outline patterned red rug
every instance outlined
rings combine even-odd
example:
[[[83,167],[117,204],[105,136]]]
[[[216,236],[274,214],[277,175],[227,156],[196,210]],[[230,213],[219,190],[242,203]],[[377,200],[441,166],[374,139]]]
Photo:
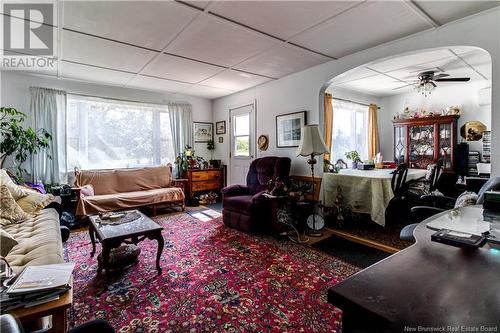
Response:
[[[66,258],[76,263],[74,275],[74,305],[71,314],[71,325],[79,324],[95,318],[107,319],[118,332],[339,332],[341,311],[326,302],[327,289],[356,272],[358,268],[313,249],[284,240],[280,241],[271,237],[250,235],[225,227],[220,218],[199,220],[187,214],[180,214],[159,216],[154,219],[164,226],[165,247],[161,262],[164,274],[158,277],[155,268],[156,242],[147,240],[139,244],[142,250],[138,264],[120,272],[96,276],[96,259],[90,257],[91,247],[88,232],[74,233],[66,244]]]

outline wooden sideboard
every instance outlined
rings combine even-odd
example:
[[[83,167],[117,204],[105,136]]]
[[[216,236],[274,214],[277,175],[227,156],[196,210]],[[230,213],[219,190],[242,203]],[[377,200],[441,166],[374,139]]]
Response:
[[[212,190],[218,192],[223,188],[224,184],[224,171],[223,167],[218,169],[189,169],[183,173],[183,178],[188,180],[185,191],[186,197],[192,199],[197,192],[206,191]]]

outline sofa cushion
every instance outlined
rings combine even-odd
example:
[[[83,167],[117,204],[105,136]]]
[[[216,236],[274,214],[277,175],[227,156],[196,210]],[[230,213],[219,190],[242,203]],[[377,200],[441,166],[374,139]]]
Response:
[[[170,166],[161,166],[159,167],[150,167],[127,169],[91,170],[82,170],[77,172],[76,179],[76,186],[81,187],[89,184],[92,185],[95,195],[102,195],[129,192],[140,191],[170,187],[172,179]]]
[[[42,209],[54,201],[54,196],[51,194],[42,194],[37,191],[33,190],[27,190],[27,196],[21,198],[16,201],[19,206],[27,213],[38,213]]]
[[[15,201],[16,200],[27,195],[27,191],[22,187],[14,183],[13,181],[8,174],[6,170],[2,169],[0,169],[0,185],[4,185],[7,187],[11,194]]]
[[[162,188],[138,191],[89,196],[87,196],[80,198],[77,208],[77,215],[88,215],[95,214],[99,212],[103,212],[125,210],[132,208],[150,205],[158,203],[183,201],[185,197],[182,188],[168,187],[170,188]]]
[[[18,244],[12,248],[6,259],[17,274],[27,265],[40,265],[60,263],[64,262],[63,250],[59,226],[59,216],[55,209],[45,209],[34,217],[30,217],[28,220],[21,223],[5,226],[2,228],[15,238]]]
[[[29,215],[23,211],[21,207],[17,204],[6,185],[0,185],[0,224],[5,226],[13,223],[17,223],[22,222],[28,219]]]

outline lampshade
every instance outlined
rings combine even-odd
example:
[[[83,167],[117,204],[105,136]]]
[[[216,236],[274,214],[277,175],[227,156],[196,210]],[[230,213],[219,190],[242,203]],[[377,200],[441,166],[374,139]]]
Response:
[[[303,156],[320,155],[326,153],[328,153],[328,149],[320,133],[318,124],[304,126],[302,130],[302,135],[297,154]]]

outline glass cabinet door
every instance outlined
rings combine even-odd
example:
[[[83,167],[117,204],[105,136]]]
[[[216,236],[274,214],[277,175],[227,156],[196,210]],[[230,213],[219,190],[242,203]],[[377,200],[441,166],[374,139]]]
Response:
[[[399,127],[394,127],[394,160],[397,164],[404,163],[406,155],[406,132],[407,130],[405,126],[401,126]]]
[[[409,127],[409,168],[426,168],[428,164],[434,163],[434,125],[421,125]]]
[[[449,122],[448,124],[439,124],[439,158],[442,159],[444,169],[452,169],[452,126]]]

